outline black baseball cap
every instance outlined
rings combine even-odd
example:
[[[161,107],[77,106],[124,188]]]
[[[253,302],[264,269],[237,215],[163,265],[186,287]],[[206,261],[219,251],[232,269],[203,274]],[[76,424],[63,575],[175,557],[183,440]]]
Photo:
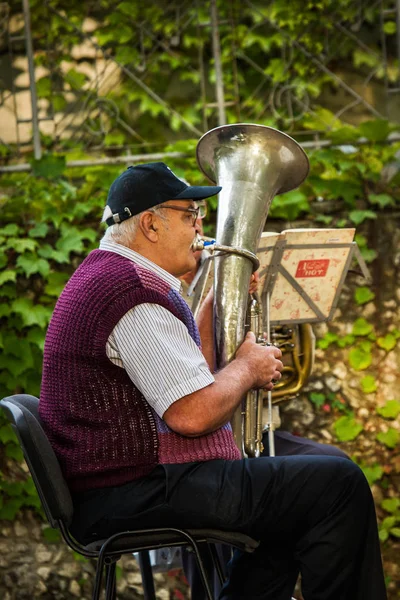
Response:
[[[116,224],[157,205],[170,200],[201,200],[218,194],[222,188],[218,186],[191,186],[176,176],[168,166],[161,162],[153,162],[130,167],[113,182],[108,193],[107,204],[113,213],[105,222],[109,225]]]

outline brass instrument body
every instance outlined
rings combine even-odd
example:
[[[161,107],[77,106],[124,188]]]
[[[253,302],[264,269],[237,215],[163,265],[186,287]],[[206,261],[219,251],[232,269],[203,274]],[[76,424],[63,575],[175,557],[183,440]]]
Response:
[[[284,364],[284,368],[282,372],[282,378],[274,387],[272,395],[272,402],[275,404],[296,397],[300,391],[304,386],[310,375],[313,367],[315,350],[315,337],[312,327],[309,323],[302,323],[289,326],[284,325],[276,326],[271,328],[271,342],[281,349],[283,356],[282,360]]]
[[[277,404],[283,401],[295,398],[304,386],[311,373],[314,361],[315,337],[311,325],[307,323],[300,324],[272,326],[270,333],[270,343],[282,350],[282,361],[284,365],[281,380],[275,384],[272,393],[272,403]],[[263,444],[262,440],[267,421],[264,417],[264,405],[266,397],[266,393],[259,390],[250,390],[247,394],[242,412],[243,426],[243,445],[246,455],[252,457],[259,457],[263,451]],[[262,326],[262,306],[257,294],[251,294],[249,298],[245,332],[251,331],[255,334],[257,343],[262,344],[266,343]]]
[[[257,250],[270,205],[275,195],[288,191],[300,185],[308,173],[309,165],[306,154],[292,138],[272,128],[250,124],[237,124],[213,129],[201,138],[197,146],[197,158],[199,166],[208,178],[222,187],[219,197],[217,220],[216,245],[242,249],[255,255]],[[214,263],[214,321],[216,364],[218,369],[223,368],[234,356],[237,348],[244,340],[248,293],[253,264],[247,257],[224,252],[215,256]],[[232,422],[232,428],[236,442],[243,455],[247,456],[243,442],[244,437],[242,413],[250,411],[242,402],[242,407],[235,412]],[[249,415],[250,421],[258,418]]]

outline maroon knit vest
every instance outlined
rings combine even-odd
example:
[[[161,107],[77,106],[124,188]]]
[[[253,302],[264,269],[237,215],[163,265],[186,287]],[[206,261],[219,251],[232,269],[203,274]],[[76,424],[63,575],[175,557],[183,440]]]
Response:
[[[117,486],[147,474],[159,463],[181,463],[215,459],[240,459],[229,424],[211,434],[197,438],[187,438],[172,431],[156,414],[130,379],[125,370],[113,364],[107,357],[106,346],[109,335],[123,315],[136,305],[144,302],[155,303],[165,307],[184,323],[195,342],[200,345],[198,330],[188,306],[176,291],[154,273],[115,253],[95,249],[83,262],[68,282],[56,305],[46,336],[39,412],[45,430],[55,451],[71,491],[81,491],[98,487]]]

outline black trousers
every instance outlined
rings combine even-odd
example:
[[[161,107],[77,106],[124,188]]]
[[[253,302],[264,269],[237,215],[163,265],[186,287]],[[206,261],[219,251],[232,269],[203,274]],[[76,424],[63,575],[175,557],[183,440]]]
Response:
[[[332,445],[322,444],[306,438],[300,437],[284,431],[277,430],[274,432],[275,452],[277,456],[306,455],[331,456],[336,456],[344,458],[348,458],[346,454],[338,448]],[[191,592],[191,600],[206,600],[206,596],[194,554],[187,551],[184,546],[181,551],[184,571],[190,586]],[[221,586],[219,578],[214,568],[213,563],[207,551],[203,552],[203,561],[207,569],[212,586],[214,598],[217,598],[221,590]],[[230,546],[217,544],[216,550],[226,578],[228,574],[227,568],[233,554],[233,550]],[[269,451],[268,434],[264,434],[263,439],[264,450],[262,455],[269,456]]]
[[[299,571],[302,576],[302,589],[305,600],[382,600],[386,598],[373,500],[365,476],[355,464],[345,458],[329,456],[291,456],[251,460],[227,461],[218,460],[209,462],[159,466],[149,476],[119,487],[92,491],[75,498],[75,515],[71,530],[78,539],[85,542],[123,530],[156,526],[212,528],[243,532],[262,542],[254,554],[236,552],[229,566],[229,578],[221,592],[220,600],[290,600]]]

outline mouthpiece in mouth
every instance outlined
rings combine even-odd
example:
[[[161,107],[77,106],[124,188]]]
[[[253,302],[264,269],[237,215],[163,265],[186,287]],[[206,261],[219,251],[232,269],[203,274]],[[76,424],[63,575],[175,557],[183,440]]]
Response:
[[[193,251],[201,251],[205,248],[212,246],[214,246],[216,240],[212,239],[208,238],[209,239],[202,239],[197,234],[193,241],[191,246]]]
[[[202,251],[204,248],[204,240],[202,240],[197,234],[192,243],[192,248],[193,252],[200,251]]]

